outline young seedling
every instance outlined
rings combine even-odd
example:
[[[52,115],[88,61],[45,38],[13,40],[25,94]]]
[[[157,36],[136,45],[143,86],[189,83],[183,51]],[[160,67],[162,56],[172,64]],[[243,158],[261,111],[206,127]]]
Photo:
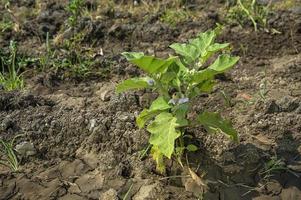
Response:
[[[258,25],[262,26],[266,31],[267,29],[267,19],[270,12],[270,9],[271,1],[266,5],[259,4],[257,0],[247,0],[241,1],[243,0],[235,0],[233,5],[232,3],[228,3],[228,5],[231,5],[226,17],[229,22],[231,23],[235,22],[239,24],[240,26],[244,26],[249,21],[253,24],[254,30],[257,31],[258,29]]]
[[[7,142],[1,139],[0,140],[0,147],[1,145],[0,152],[0,165],[3,165],[9,168],[14,172],[18,171],[19,169],[19,162],[14,150],[14,143],[17,137],[19,137],[22,135],[16,135],[11,141]]]
[[[49,32],[47,32],[46,35],[46,40],[45,44],[46,50],[41,56],[39,59],[38,59],[41,66],[41,70],[44,71],[47,69],[48,69],[54,65],[55,65],[55,53],[56,53],[52,48],[49,38]]]
[[[223,119],[218,113],[205,111],[193,119],[188,118],[188,114],[191,110],[191,103],[194,98],[203,93],[210,93],[213,89],[215,83],[214,79],[215,75],[223,73],[238,62],[239,57],[234,57],[223,53],[218,56],[214,62],[207,67],[204,64],[208,63],[209,59],[229,46],[229,43],[216,43],[215,40],[218,34],[222,30],[220,26],[214,30],[210,30],[204,33],[200,33],[197,37],[188,41],[188,43],[175,43],[169,46],[176,52],[177,56],[171,56],[166,59],[161,59],[154,56],[147,56],[140,52],[124,52],[122,54],[127,60],[136,65],[146,73],[146,76],[128,79],[117,85],[116,91],[119,93],[131,90],[149,88],[154,92],[159,94],[158,98],[154,100],[149,108],[145,108],[136,118],[136,122],[139,128],[145,127],[150,134],[149,142],[151,146],[151,154],[157,165],[157,170],[161,172],[165,171],[164,159],[171,159],[174,155],[181,165],[181,157],[185,151],[196,151],[197,147],[191,144],[184,144],[185,128],[197,124],[201,124],[209,133],[216,132],[220,132],[224,133],[234,140],[238,142],[238,137],[237,133],[233,128],[230,121]],[[174,90],[172,94],[169,93]]]
[[[9,91],[17,89],[22,89],[24,86],[24,82],[22,76],[22,74],[19,74],[20,68],[19,63],[16,63],[17,49],[16,43],[13,41],[11,41],[10,44],[10,56],[8,60],[1,56],[0,58],[1,62],[2,72],[0,72],[0,84],[5,90]],[[7,69],[5,69],[5,66],[7,66]]]
[[[68,5],[66,9],[70,14],[69,19],[68,17],[68,22],[71,27],[75,27],[73,26],[77,25],[79,17],[80,17],[83,11],[83,9],[84,1],[82,0],[71,0]]]
[[[163,22],[168,24],[173,27],[176,27],[176,25],[189,19],[189,12],[183,9],[166,9],[160,19]]]

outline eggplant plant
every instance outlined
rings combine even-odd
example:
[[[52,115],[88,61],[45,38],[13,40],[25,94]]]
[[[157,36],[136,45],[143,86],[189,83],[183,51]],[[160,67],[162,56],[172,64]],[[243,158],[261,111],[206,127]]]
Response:
[[[239,58],[222,52],[229,46],[229,43],[218,43],[214,41],[221,30],[219,26],[216,29],[207,31],[199,34],[196,38],[190,40],[186,43],[175,43],[169,46],[175,51],[176,56],[171,56],[166,59],[162,59],[139,52],[124,52],[122,54],[127,60],[141,69],[145,72],[146,76],[127,79],[120,83],[116,87],[116,92],[119,93],[131,90],[145,89],[148,88],[154,92],[158,93],[158,97],[151,104],[149,108],[146,108],[137,116],[136,121],[138,127],[143,129],[146,125],[146,129],[150,134],[149,142],[151,146],[151,154],[157,165],[157,170],[163,173],[165,169],[164,159],[171,159],[174,155],[183,167],[181,160],[181,155],[186,151],[194,151],[198,148],[191,144],[186,146],[184,142],[185,128],[197,124],[202,125],[209,133],[216,132],[220,132],[225,134],[235,141],[238,141],[238,136],[230,121],[222,118],[220,114],[213,112],[204,111],[193,119],[187,116],[191,109],[191,105],[192,99],[203,93],[211,93],[215,84],[215,76],[224,72],[232,67],[238,62]],[[210,64],[208,61],[217,58]],[[174,90],[172,94],[169,91]]]

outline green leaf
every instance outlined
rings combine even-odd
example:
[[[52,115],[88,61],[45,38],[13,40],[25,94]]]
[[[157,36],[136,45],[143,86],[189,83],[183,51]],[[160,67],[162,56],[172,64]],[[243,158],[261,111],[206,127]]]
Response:
[[[187,119],[186,120],[186,116],[188,111],[189,106],[188,103],[182,103],[184,104],[179,104],[173,107],[172,111],[177,119],[177,123],[179,124],[179,127],[183,127],[188,126],[188,122],[189,123]]]
[[[152,102],[152,104],[149,109],[145,109],[140,113],[136,119],[136,122],[139,128],[143,128],[146,122],[148,121],[157,115],[161,112],[166,110],[170,108],[172,108],[171,107],[166,100],[162,97],[158,97],[155,101]]]
[[[177,119],[176,117],[175,117],[171,114],[167,112],[163,112],[158,115],[157,115],[155,119],[152,123],[148,125],[147,129],[151,134],[149,142],[153,145],[158,147],[158,148],[162,154],[170,159],[172,154],[173,154],[175,146],[175,140],[181,135],[180,131],[176,129],[176,128],[180,125],[176,123]]]
[[[165,110],[171,108],[171,107],[168,103],[164,98],[165,97],[159,96],[157,99],[152,102],[152,105],[151,105],[149,110],[151,111],[156,110]]]
[[[200,62],[203,63],[204,63],[217,52],[229,46],[229,43],[219,44],[220,43],[215,43],[211,45],[207,48],[207,51],[203,54],[202,55],[200,59]]]
[[[213,80],[207,80],[207,81],[200,83],[197,87],[200,91],[201,92],[208,93],[212,91],[213,89],[214,84],[215,86],[215,81]]]
[[[207,68],[207,69],[202,70],[194,73],[191,77],[190,84],[192,84],[193,88],[191,95],[191,98],[201,93],[202,92],[207,92],[205,93],[211,92],[215,83],[214,80],[214,75],[218,73],[214,70],[210,69]]]
[[[193,152],[198,150],[198,147],[192,144],[189,144],[186,148],[188,151]]]
[[[224,49],[230,45],[230,43],[224,43],[222,44],[218,43],[214,43],[214,44],[208,47],[208,51],[210,52],[214,52],[214,53],[223,49]]]
[[[133,78],[125,80],[116,86],[116,92],[119,93],[129,90],[137,89],[141,89],[150,87],[147,81],[151,79],[147,77],[142,77],[144,78]]]
[[[229,137],[235,141],[238,141],[238,135],[236,131],[232,126],[231,122],[228,120],[223,119],[220,115],[220,114],[212,112],[204,112],[198,116],[198,120],[206,129],[209,133],[217,132],[221,132],[228,135]]]
[[[185,59],[186,61],[190,63],[194,61],[199,57],[200,53],[197,48],[193,45],[189,44],[185,44],[175,43],[171,45],[170,44],[170,48],[174,49],[177,54],[182,55]]]
[[[210,30],[203,33],[200,33],[196,39],[190,40],[190,44],[193,44],[197,49],[199,53],[199,57],[200,55],[204,56],[206,54],[207,50],[207,49],[214,41],[216,37],[216,35],[215,31]]]
[[[230,55],[224,54],[225,55],[220,55],[211,66],[208,67],[208,69],[211,69],[217,71],[219,73],[221,73],[225,71],[233,66],[238,62],[239,58],[240,57],[231,57]]]
[[[130,53],[131,52],[125,52],[121,54],[124,55],[127,59],[127,60],[136,65],[140,68],[146,72],[151,74],[153,73],[162,72],[168,68],[171,64],[175,62],[176,57],[171,57],[167,59],[166,60],[157,58],[153,56],[146,56],[142,53],[138,53],[134,52]]]
[[[167,72],[162,75],[160,81],[161,79],[162,84],[167,84],[169,83],[177,77],[177,74],[174,72]]]
[[[179,72],[186,73],[190,70],[182,63],[180,59],[176,59],[175,62],[178,66],[179,68]]]
[[[193,84],[198,84],[206,81],[211,80],[213,79],[215,74],[216,74],[218,73],[214,70],[210,69],[206,68],[208,69],[201,70],[194,73],[193,74],[191,77],[192,77],[191,82]]]

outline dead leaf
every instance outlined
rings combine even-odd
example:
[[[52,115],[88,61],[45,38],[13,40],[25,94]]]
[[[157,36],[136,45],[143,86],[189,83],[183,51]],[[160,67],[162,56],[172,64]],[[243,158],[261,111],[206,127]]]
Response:
[[[189,168],[188,167],[189,171],[189,172],[191,176],[191,177],[197,184],[197,185],[205,187],[207,187],[207,184],[193,171]]]

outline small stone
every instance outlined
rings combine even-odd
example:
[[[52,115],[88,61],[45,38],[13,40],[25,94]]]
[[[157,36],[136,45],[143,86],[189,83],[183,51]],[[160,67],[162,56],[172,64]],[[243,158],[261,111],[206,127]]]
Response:
[[[272,102],[268,102],[268,103],[265,107],[265,113],[268,114],[279,112],[280,112],[280,107],[276,104],[275,100],[270,101]]]
[[[123,121],[127,121],[129,118],[129,116],[125,115],[121,115],[117,118],[119,118],[119,120]]]
[[[15,150],[22,156],[26,157],[35,155],[36,153],[36,149],[35,149],[33,144],[29,142],[25,141],[17,145],[16,146]]]
[[[282,190],[282,191],[281,195],[280,193],[281,199],[286,200],[296,200],[301,199],[301,192],[298,188],[293,186],[294,187],[290,187]]]
[[[299,107],[299,103],[297,99],[295,98],[293,98],[289,96],[285,96],[278,102],[277,103],[280,107],[282,112],[291,112],[295,110]]]
[[[72,194],[76,194],[77,192],[77,194],[81,193],[81,191],[78,185],[73,183],[72,183],[68,190],[68,192]]]
[[[190,178],[186,180],[185,185],[185,190],[189,192],[191,192],[197,197],[202,196],[204,193],[205,192],[203,187],[199,186],[192,178]]]
[[[6,131],[11,128],[15,127],[15,122],[12,120],[11,120],[10,116],[7,116],[2,122],[0,125],[0,131]]]
[[[106,91],[103,91],[100,95],[101,100],[104,101],[109,101],[111,97],[111,95],[110,95],[108,90],[104,90]]]
[[[140,3],[136,0],[134,0],[134,6],[138,6],[139,4]]]
[[[117,194],[116,190],[115,190],[111,188],[111,189],[108,190],[102,194],[101,195],[99,199],[100,200],[117,200],[119,199]]]
[[[96,124],[96,120],[95,119],[91,119],[89,125],[89,131],[92,131],[94,128]]]
[[[279,182],[273,181],[269,182],[268,182],[266,186],[266,188],[268,192],[274,195],[276,195],[280,194],[280,193],[282,189],[282,187]]]
[[[160,190],[159,184],[157,183],[153,183],[155,184],[147,185],[143,185],[135,195],[132,199],[135,200],[142,200],[153,199],[157,199],[156,196],[158,196],[159,191],[157,190]]]
[[[95,198],[99,190],[100,190],[103,188],[104,180],[104,176],[97,170],[93,170],[95,171],[90,172],[87,174],[85,174],[78,178],[75,182],[75,184],[77,184],[83,194],[84,193],[89,194],[90,199],[91,198]]]
[[[280,80],[279,83],[279,84],[283,86],[287,84],[286,83],[284,80]]]

